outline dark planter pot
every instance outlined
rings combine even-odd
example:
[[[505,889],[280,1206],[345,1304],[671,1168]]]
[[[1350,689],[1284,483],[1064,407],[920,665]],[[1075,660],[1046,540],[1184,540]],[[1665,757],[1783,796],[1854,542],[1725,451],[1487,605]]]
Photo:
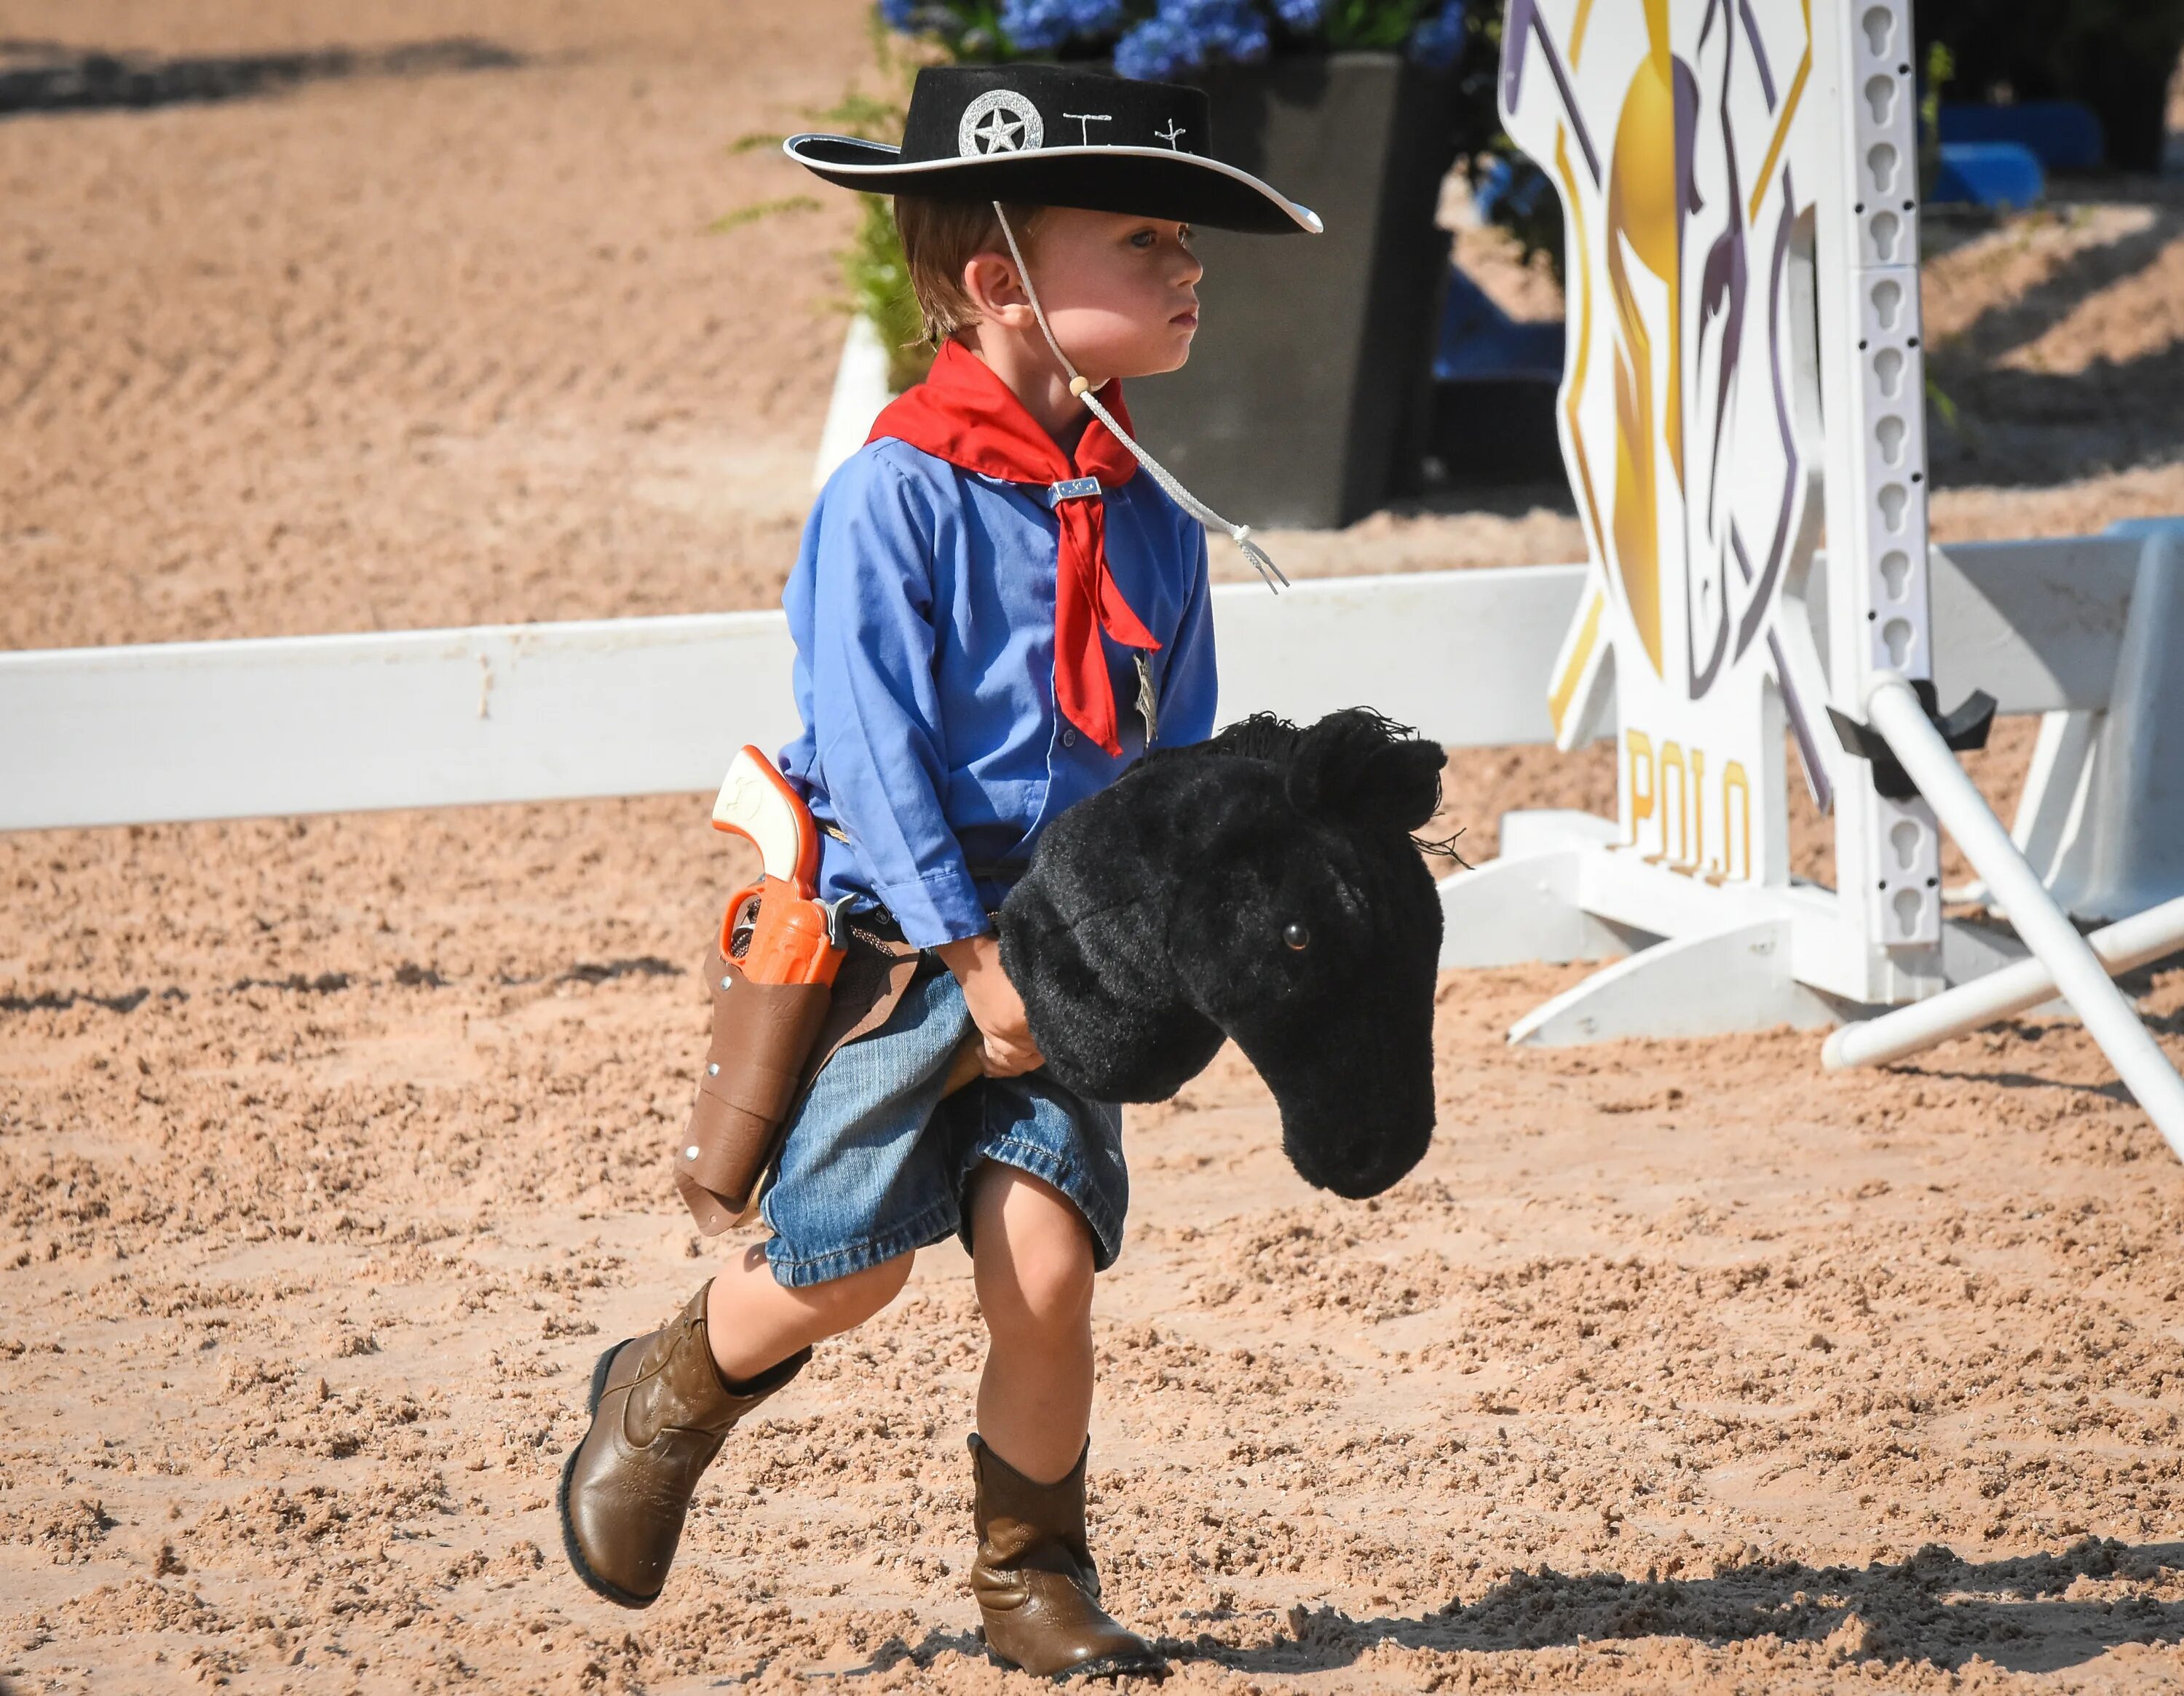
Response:
[[[1500,378],[1437,384],[1431,426],[1431,448],[1446,486],[1475,487],[1561,481],[1565,475],[1556,420],[1557,385],[1550,380]]]
[[[1182,371],[1131,385],[1128,401],[1146,445],[1197,494],[1233,520],[1257,525],[1341,526],[1415,487],[1431,420],[1430,355],[1439,287],[1447,264],[1448,236],[1433,221],[1440,183],[1453,160],[1452,79],[1385,53],[1288,57],[1207,74],[1216,150],[1321,214],[1325,234],[1268,237],[1201,231],[1202,329]]]

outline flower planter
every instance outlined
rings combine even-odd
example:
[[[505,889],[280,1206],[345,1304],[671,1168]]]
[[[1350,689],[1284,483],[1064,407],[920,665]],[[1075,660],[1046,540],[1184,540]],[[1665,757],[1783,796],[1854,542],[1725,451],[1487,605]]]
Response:
[[[1448,260],[1448,236],[1435,225],[1435,198],[1456,149],[1451,120],[1452,79],[1390,53],[1291,56],[1204,73],[1218,152],[1321,214],[1324,235],[1268,237],[1201,230],[1195,243],[1206,264],[1202,330],[1183,370],[1129,386],[1129,403],[1143,440],[1197,494],[1233,520],[1257,525],[1341,526],[1414,487],[1432,414],[1431,355],[1439,287]]]

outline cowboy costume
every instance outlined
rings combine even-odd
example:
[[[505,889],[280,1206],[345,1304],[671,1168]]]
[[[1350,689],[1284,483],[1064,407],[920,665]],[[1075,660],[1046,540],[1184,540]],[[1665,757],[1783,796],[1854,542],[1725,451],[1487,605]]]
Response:
[[[1209,151],[1207,98],[1199,89],[1120,80],[1059,64],[922,70],[899,148],[833,135],[796,135],[784,150],[826,181],[863,192],[992,202],[1047,344],[1094,416],[1067,453],[997,375],[961,343],[943,342],[928,379],[892,403],[819,495],[783,598],[797,652],[793,685],[804,728],[778,761],[824,829],[819,895],[848,901],[857,930],[905,964],[837,1020],[855,1031],[808,1079],[760,1204],[774,1279],[794,1287],[842,1277],[956,1234],[969,1246],[969,1182],[984,1160],[1027,1171],[1067,1198],[1089,1226],[1095,1271],[1116,1259],[1128,1197],[1117,1107],[1076,1096],[1040,1070],[950,1089],[952,1058],[977,1033],[959,984],[928,949],[983,933],[1047,824],[1067,807],[1107,787],[1148,748],[1203,741],[1215,722],[1215,665],[1204,525],[1219,525],[1273,582],[1279,577],[1249,536],[1197,502],[1133,440],[1119,381],[1093,390],[1054,337],[1001,203],[1078,208],[1268,233],[1319,231],[1317,216]],[[580,1577],[610,1599],[642,1607],[659,1594],[696,1481],[736,1421],[801,1370],[806,1349],[749,1383],[725,1383],[710,1354],[704,1289],[671,1326],[609,1351],[594,1377],[593,1429],[570,1459],[561,1493],[565,1543]],[[1084,1461],[1053,1485],[1026,1479],[973,1437],[978,1557],[971,1575],[991,1647],[1013,1663],[1045,1674],[1156,1671],[1161,1657],[1101,1610],[1084,1525]]]

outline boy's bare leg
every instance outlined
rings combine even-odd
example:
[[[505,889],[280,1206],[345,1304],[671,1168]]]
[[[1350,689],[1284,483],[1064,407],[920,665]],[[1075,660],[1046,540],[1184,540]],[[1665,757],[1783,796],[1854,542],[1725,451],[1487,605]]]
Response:
[[[749,1382],[801,1348],[858,1326],[886,1306],[903,1289],[915,1258],[909,1253],[872,1268],[817,1285],[789,1288],[775,1281],[762,1245],[753,1244],[714,1276],[707,1304],[707,1332],[718,1370],[731,1383]]]
[[[1094,1280],[1092,1236],[1076,1209],[1052,1187],[1018,1170],[989,1162],[977,1173],[972,1203],[973,1271],[991,1344],[978,1397],[979,1434],[972,1439],[973,1525],[979,1547],[969,1574],[989,1649],[1002,1660],[1042,1677],[1165,1672],[1167,1664],[1151,1645],[1103,1610],[1088,1539],[1084,1462],[1094,1365],[1089,1321]]]
[[[1034,1481],[1061,1480],[1074,1468],[1086,1442],[1095,1367],[1090,1325],[1094,1273],[1091,1234],[1075,1206],[1049,1184],[1014,1167],[988,1162],[976,1176],[972,1202],[975,1286],[991,1342],[977,1404],[982,1439],[1013,1468]]]

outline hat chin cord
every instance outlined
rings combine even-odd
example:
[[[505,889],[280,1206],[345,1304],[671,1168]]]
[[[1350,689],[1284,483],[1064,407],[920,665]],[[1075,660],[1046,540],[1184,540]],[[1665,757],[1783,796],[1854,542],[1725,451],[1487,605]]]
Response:
[[[1002,204],[997,201],[992,203],[1039,329],[1069,381],[1070,392],[1082,400],[1175,503],[1206,526],[1227,533],[1274,592],[1289,585],[1289,581],[1253,538],[1250,525],[1232,524],[1190,492],[1180,481],[1135,441],[1093,392],[1089,381],[1079,373],[1061,348],[1050,325],[1032,281],[1028,268]]]

